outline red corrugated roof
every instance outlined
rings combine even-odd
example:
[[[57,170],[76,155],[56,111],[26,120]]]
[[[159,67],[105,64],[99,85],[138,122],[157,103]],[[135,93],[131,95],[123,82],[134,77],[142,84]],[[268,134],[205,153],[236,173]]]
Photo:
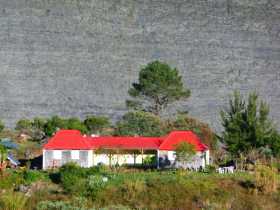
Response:
[[[92,146],[95,149],[101,148],[106,149],[132,149],[130,150],[137,149],[154,150],[158,149],[161,143],[161,139],[158,137],[113,137],[104,136],[100,137],[96,137],[88,138],[89,140],[88,141]]]
[[[91,149],[91,146],[86,139],[86,138],[81,135],[80,131],[74,130],[59,130],[48,142],[48,143],[44,145],[44,149],[62,149],[60,150],[68,149],[72,149],[81,150],[85,149],[86,150]]]
[[[44,145],[44,149],[75,149],[79,150],[86,149],[97,149],[101,148],[106,149],[121,149],[132,150],[136,149],[153,150],[174,150],[174,146],[180,142],[185,141],[194,145],[197,151],[203,151],[207,149],[207,146],[201,143],[200,139],[191,131],[175,131],[171,132],[168,136],[164,137],[117,137],[107,136],[97,137],[83,136],[79,131],[73,130],[60,130],[50,139],[48,143]]]
[[[166,150],[170,151],[175,150],[175,146],[181,142],[184,141],[190,144],[194,145],[195,149],[198,151],[204,151],[208,149],[208,147],[202,143],[201,142],[199,138],[194,132],[190,131],[172,131],[166,138],[165,136],[163,143],[160,145],[159,150]]]

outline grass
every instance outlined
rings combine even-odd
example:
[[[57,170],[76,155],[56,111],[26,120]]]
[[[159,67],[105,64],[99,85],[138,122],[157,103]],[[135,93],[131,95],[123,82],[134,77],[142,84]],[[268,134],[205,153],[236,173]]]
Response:
[[[266,183],[269,179],[262,180],[260,175],[245,173],[223,174],[211,173],[187,172],[182,170],[164,171],[151,170],[143,171],[138,171],[123,169],[112,171],[105,168],[100,168],[96,167],[88,169],[82,169],[76,166],[72,166],[55,172],[31,171],[22,171],[8,170],[6,173],[6,178],[0,181],[0,187],[7,190],[17,191],[19,185],[25,185],[30,187],[30,193],[24,202],[25,208],[13,208],[13,210],[36,210],[38,205],[49,210],[56,210],[63,207],[68,210],[75,209],[99,209],[103,208],[116,209],[119,207],[125,209],[222,209],[279,209],[278,204],[280,200],[279,184],[277,190],[272,192],[260,191],[258,184]],[[6,193],[0,190],[0,202],[4,197],[7,201],[9,196],[17,196],[19,206],[24,204],[19,200],[26,198],[25,194],[18,192],[16,194]],[[77,204],[77,198],[84,201],[82,207]],[[50,178],[53,174],[57,174],[56,179]],[[279,174],[276,174],[277,181],[280,180]],[[70,184],[71,188],[67,188]]]

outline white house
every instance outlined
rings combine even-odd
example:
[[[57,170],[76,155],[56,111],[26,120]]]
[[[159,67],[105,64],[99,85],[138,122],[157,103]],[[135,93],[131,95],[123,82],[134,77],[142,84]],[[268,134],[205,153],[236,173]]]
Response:
[[[194,145],[196,150],[196,154],[193,158],[187,165],[188,168],[198,169],[199,168],[204,168],[209,162],[209,150],[207,146],[202,143],[196,134],[191,131],[172,131],[169,135],[162,137],[124,137],[102,136],[90,136],[82,135],[78,130],[60,130],[43,146],[43,169],[59,167],[68,162],[75,162],[82,167],[89,167],[101,164],[109,165],[138,164],[142,164],[147,157],[156,157],[157,167],[179,167],[181,163],[176,163],[175,146],[181,142],[186,142]]]

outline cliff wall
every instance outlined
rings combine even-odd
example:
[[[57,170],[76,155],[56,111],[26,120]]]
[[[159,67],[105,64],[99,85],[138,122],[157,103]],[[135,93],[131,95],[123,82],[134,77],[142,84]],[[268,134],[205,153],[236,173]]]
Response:
[[[280,124],[280,0],[274,0],[0,0],[0,116],[9,126],[13,126],[15,121],[24,117],[59,115],[84,117],[89,114],[105,114],[117,120],[126,110],[125,101],[130,84],[137,79],[140,66],[154,60],[161,60],[179,68],[187,87],[191,88],[192,94],[190,99],[170,107],[170,113],[176,109],[187,109],[190,114],[207,122],[216,130],[220,130],[219,110],[227,104],[229,96],[236,88],[245,94],[256,89],[271,106],[272,117]]]

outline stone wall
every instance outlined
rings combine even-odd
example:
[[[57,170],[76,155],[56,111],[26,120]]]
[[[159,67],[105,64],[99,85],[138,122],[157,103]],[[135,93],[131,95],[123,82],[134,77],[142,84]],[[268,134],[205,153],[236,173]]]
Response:
[[[216,130],[220,130],[219,110],[227,104],[229,94],[235,89],[241,90],[245,94],[256,89],[266,101],[271,104],[272,117],[280,123],[280,0],[275,0],[0,0],[0,116],[9,126],[13,126],[15,121],[24,117],[60,115],[84,117],[89,114],[105,114],[117,120],[126,110],[125,101],[130,84],[137,79],[140,66],[157,58],[179,68],[186,85],[192,92],[192,98],[170,107],[169,113],[177,109],[188,110],[190,114],[207,122]]]

